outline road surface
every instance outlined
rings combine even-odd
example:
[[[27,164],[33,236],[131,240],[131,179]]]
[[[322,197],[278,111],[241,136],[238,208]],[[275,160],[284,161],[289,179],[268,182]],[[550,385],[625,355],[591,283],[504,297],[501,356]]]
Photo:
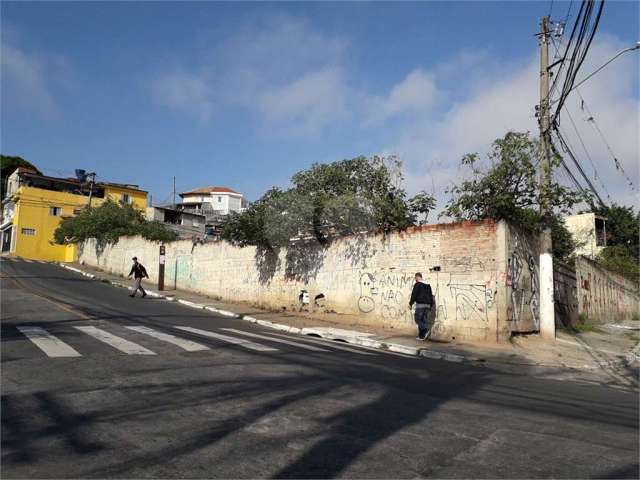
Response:
[[[55,265],[4,258],[0,261],[2,296],[2,478],[419,478],[638,478],[638,392],[593,384],[541,379],[528,376],[525,365],[520,375],[499,373],[487,368],[419,358],[286,334],[162,300],[129,298],[126,291],[67,271]]]

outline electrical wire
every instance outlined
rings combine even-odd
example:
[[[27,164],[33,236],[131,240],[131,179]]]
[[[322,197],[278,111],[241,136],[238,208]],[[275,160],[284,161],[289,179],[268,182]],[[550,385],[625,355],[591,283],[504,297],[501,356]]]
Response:
[[[589,116],[586,121],[592,123],[606,147],[614,163],[616,170],[620,171],[633,191],[637,189],[627,174],[622,165],[614,153],[609,143],[606,139],[602,131],[596,121],[595,117],[589,108],[580,91],[576,88],[576,92],[579,96],[581,100],[581,108],[586,109]]]
[[[569,18],[573,2],[573,0],[570,0],[569,6],[567,12],[567,13],[564,20],[565,25]]]
[[[557,106],[551,122],[552,125],[558,122],[559,114],[566,99],[573,87],[578,72],[583,64],[596,32],[601,18],[604,6],[605,0],[600,0],[598,9],[592,23],[591,19],[594,13],[594,5],[596,0],[583,0],[579,14],[572,30],[572,34],[563,57],[562,63],[566,62],[571,45],[575,33],[575,44],[570,57],[563,83],[560,96],[557,101]]]
[[[570,146],[561,131],[559,127],[556,126],[555,130],[558,139],[562,148],[569,156],[578,170],[582,177],[585,181],[591,191],[598,200],[601,206],[606,207],[605,203],[602,199],[591,181],[584,171],[582,167],[576,158]]]
[[[594,171],[594,178],[599,181],[599,182],[606,194],[609,201],[611,201],[611,197],[599,174],[591,156],[586,146],[570,113],[569,109],[565,105],[565,110],[581,145],[585,154],[591,165]]]

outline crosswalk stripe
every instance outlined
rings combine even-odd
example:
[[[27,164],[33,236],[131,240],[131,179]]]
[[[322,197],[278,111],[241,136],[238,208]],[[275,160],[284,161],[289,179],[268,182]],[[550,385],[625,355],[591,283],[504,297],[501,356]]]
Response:
[[[173,335],[162,332],[160,332],[150,328],[142,326],[126,326],[127,329],[140,333],[148,335],[155,338],[175,345],[187,351],[193,352],[198,351],[209,350],[209,347],[189,340],[177,337]]]
[[[209,331],[202,330],[190,327],[175,326],[175,328],[192,333],[213,338],[241,346],[248,349],[259,351],[279,351],[277,349],[256,343],[240,338],[219,334]]]
[[[286,344],[298,347],[299,348],[319,352],[328,352],[328,350],[320,348],[302,344],[298,342],[276,338],[270,336],[251,333],[238,330],[230,328],[222,328],[222,330],[234,333],[251,337],[263,339],[278,343]]]
[[[154,355],[156,353],[146,348],[98,328],[91,326],[75,326],[75,328],[91,336],[100,341],[109,345],[126,354],[145,355]]]
[[[17,326],[16,328],[22,333],[48,356],[51,357],[77,357],[82,355],[70,346],[59,339],[42,328],[33,326]]]
[[[340,345],[336,345],[336,341],[311,339],[307,336],[299,338],[302,341],[325,346],[329,348],[346,351],[353,353],[364,355],[375,355],[375,353],[366,352],[356,348],[351,348],[344,346]],[[273,333],[273,335],[285,338],[292,338],[282,334]]]

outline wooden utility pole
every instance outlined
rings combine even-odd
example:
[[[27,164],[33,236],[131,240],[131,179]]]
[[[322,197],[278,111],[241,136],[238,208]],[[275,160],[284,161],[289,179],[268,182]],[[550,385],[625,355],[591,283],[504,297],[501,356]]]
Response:
[[[540,94],[539,117],[541,155],[539,184],[540,182],[541,212],[544,224],[540,237],[539,277],[540,301],[540,332],[542,337],[546,339],[555,339],[555,323],[552,244],[550,223],[551,211],[549,203],[549,192],[551,180],[550,142],[549,82],[550,78],[549,63],[549,41],[550,37],[549,26],[550,18],[547,16],[542,18],[540,38]]]

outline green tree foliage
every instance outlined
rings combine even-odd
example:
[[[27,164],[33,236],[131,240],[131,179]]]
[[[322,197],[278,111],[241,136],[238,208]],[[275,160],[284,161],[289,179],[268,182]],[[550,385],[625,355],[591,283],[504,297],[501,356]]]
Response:
[[[420,221],[425,221],[429,212],[436,205],[433,197],[423,192],[408,200],[402,187],[401,162],[396,158],[358,157],[329,164],[315,164],[309,169],[296,173],[291,179],[292,187],[286,190],[273,187],[243,213],[230,215],[223,225],[223,238],[239,245],[255,245],[267,248],[286,246],[293,238],[312,238],[323,244],[329,242],[332,238],[374,230],[390,231],[396,229],[403,229]]]
[[[145,219],[141,211],[128,204],[117,203],[109,199],[98,206],[84,209],[80,214],[63,219],[54,233],[54,241],[58,244],[78,243],[91,238],[95,238],[100,246],[110,243],[116,243],[121,236],[127,236],[140,235],[149,240],[167,242],[177,240],[177,235],[159,222],[150,222]]]
[[[42,173],[31,163],[19,156],[12,156],[0,155],[1,196],[1,198],[4,198],[7,186],[7,178],[19,167],[25,167],[34,170],[38,174]]]
[[[441,216],[448,216],[458,220],[478,220],[488,218],[507,221],[513,224],[537,231],[543,227],[543,218],[540,212],[540,205],[544,195],[553,212],[549,225],[552,231],[554,257],[565,261],[571,254],[574,248],[573,238],[560,217],[569,214],[573,206],[589,199],[585,196],[553,182],[547,192],[540,192],[538,178],[538,167],[540,159],[539,143],[527,133],[509,132],[502,138],[495,140],[492,150],[488,155],[489,169],[480,169],[478,153],[468,154],[463,157],[462,164],[470,168],[472,176],[447,190],[451,197]],[[553,158],[552,167],[558,167],[559,159]]]
[[[605,247],[597,256],[596,260],[607,269],[627,277],[637,283],[640,281],[640,268],[637,257],[634,257],[624,245],[613,245]]]
[[[597,260],[605,267],[615,272],[626,276],[637,282],[640,277],[640,212],[635,212],[633,207],[620,206],[615,203],[611,206],[594,209],[595,213],[606,218],[607,246],[598,255]]]

